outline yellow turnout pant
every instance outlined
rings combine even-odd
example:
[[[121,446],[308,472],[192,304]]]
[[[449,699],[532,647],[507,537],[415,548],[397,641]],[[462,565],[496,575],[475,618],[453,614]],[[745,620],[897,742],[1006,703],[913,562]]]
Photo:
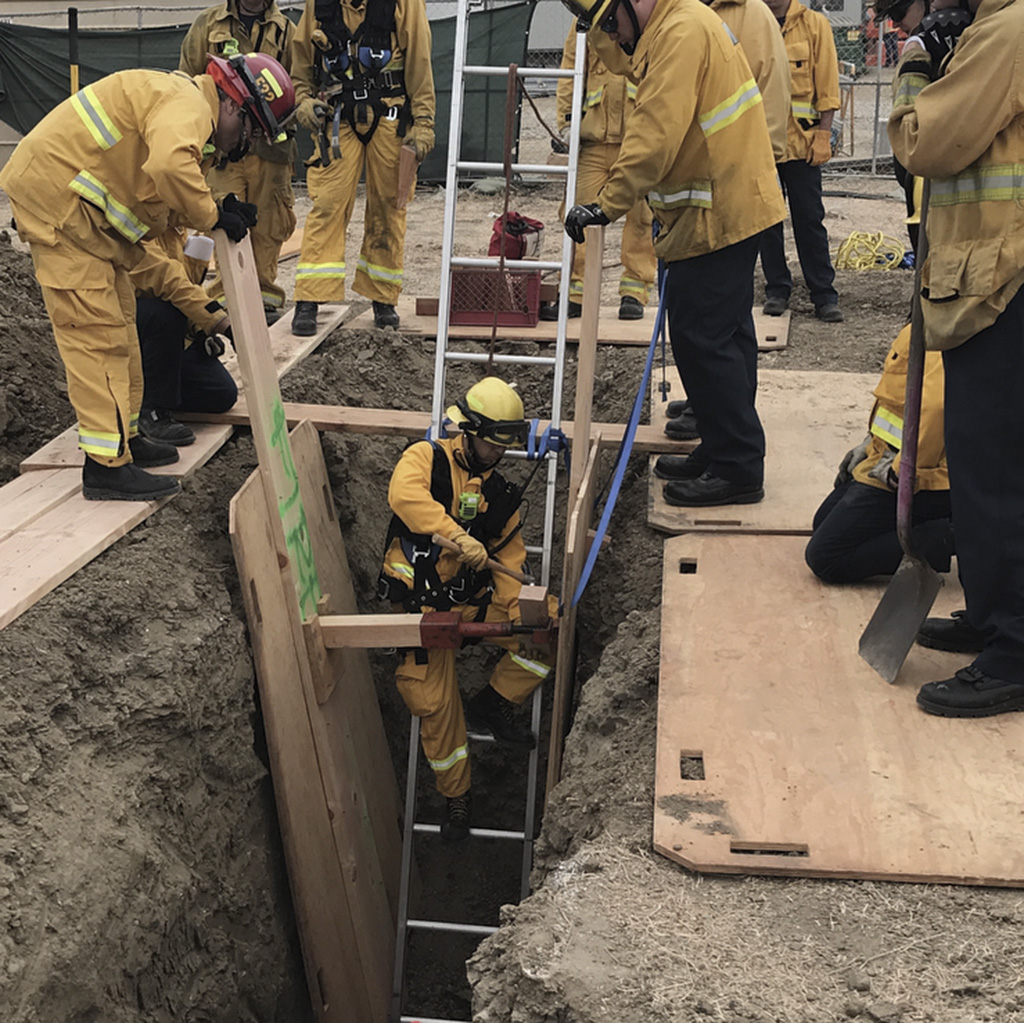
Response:
[[[227,164],[223,169],[213,168],[206,179],[217,201],[229,193],[235,193],[241,200],[255,204],[258,209],[258,221],[250,234],[264,307],[279,308],[284,304],[285,292],[277,283],[278,263],[281,247],[295,230],[294,197],[291,181],[292,163],[275,163],[251,153],[239,161]],[[219,270],[207,286],[208,293],[219,300],[225,294]]]
[[[643,304],[647,302],[656,279],[656,261],[651,233],[653,216],[645,200],[640,200],[626,215],[623,227],[620,254],[622,269],[619,285],[619,296],[632,296]],[[619,153],[619,144],[597,143],[585,143],[580,145],[577,169],[576,202],[582,204],[595,202],[601,189],[609,179],[611,169]],[[570,298],[578,303],[582,298],[586,243],[575,245],[570,284]]]
[[[66,373],[69,399],[78,417],[79,446],[98,463],[112,468],[132,461],[127,441],[136,434],[143,392],[143,377],[141,355],[135,324],[135,291],[127,271],[141,256],[141,247],[128,242],[106,226],[102,213],[83,201],[59,231],[11,202],[21,237],[29,243],[32,260]]]
[[[470,767],[463,705],[456,677],[455,660],[456,650],[436,649],[409,650],[396,672],[397,687],[412,714],[421,718],[421,742],[424,753],[435,774],[437,788],[446,798],[461,795],[470,788]],[[534,659],[519,654],[519,636],[486,640],[504,648],[508,652],[498,661],[489,683],[500,695],[516,704],[521,704],[549,674],[554,661],[554,650]],[[506,613],[489,605],[485,620],[491,622],[508,620]],[[464,621],[475,620],[478,609],[472,605],[454,609],[460,611]],[[423,662],[417,664],[417,653]]]
[[[307,187],[313,206],[305,222],[294,295],[296,301],[337,302],[345,298],[346,262],[346,232],[351,219],[359,180],[365,168],[366,203],[362,243],[352,290],[372,300],[394,306],[402,289],[406,211],[395,206],[402,139],[397,136],[397,120],[381,118],[370,141],[365,146],[344,119],[339,126],[340,159],[333,158],[328,167],[307,166]]]

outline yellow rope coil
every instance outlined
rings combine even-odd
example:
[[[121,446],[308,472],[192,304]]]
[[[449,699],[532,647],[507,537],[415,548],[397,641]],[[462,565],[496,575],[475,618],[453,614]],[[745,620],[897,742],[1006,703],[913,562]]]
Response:
[[[874,270],[889,270],[899,267],[905,255],[905,250],[899,241],[880,232],[874,233],[854,231],[840,246],[834,257],[834,267],[839,269]]]

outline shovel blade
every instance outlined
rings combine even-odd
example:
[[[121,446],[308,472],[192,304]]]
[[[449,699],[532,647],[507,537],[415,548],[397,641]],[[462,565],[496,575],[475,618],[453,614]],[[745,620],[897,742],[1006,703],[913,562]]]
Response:
[[[929,611],[942,584],[941,576],[925,561],[905,554],[898,568],[892,577],[872,617],[861,636],[859,643],[859,654],[888,683],[894,682]]]

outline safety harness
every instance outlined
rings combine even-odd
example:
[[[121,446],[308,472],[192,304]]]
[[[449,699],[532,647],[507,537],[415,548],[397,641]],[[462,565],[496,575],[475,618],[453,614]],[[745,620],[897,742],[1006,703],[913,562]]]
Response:
[[[433,543],[430,535],[413,533],[398,516],[391,518],[384,549],[388,551],[397,537],[404,555],[414,574],[410,584],[381,572],[378,585],[378,596],[383,600],[402,605],[408,612],[419,612],[423,606],[446,612],[456,606],[471,605],[479,608],[477,620],[482,620],[493,593],[492,577],[489,569],[477,572],[464,565],[450,580],[442,581],[437,570],[437,563],[442,549]],[[430,491],[432,498],[444,507],[465,531],[484,544],[492,558],[518,533],[521,523],[495,546],[490,546],[500,538],[508,522],[519,508],[523,497],[523,490],[494,470],[482,483],[481,492],[487,510],[480,510],[479,504],[456,507],[451,468],[446,451],[434,441],[419,442],[432,444],[433,452]]]
[[[404,69],[387,69],[392,59],[392,37],[395,30],[395,0],[367,0],[364,21],[352,32],[346,26],[340,0],[315,0],[315,14],[320,28],[313,39],[321,53],[314,67],[314,85],[333,108],[329,141],[325,130],[320,133],[320,162],[325,168],[334,159],[341,159],[339,140],[341,119],[345,119],[363,146],[369,143],[382,119],[397,121],[397,135],[403,138],[412,119],[410,104],[397,102],[406,98]]]

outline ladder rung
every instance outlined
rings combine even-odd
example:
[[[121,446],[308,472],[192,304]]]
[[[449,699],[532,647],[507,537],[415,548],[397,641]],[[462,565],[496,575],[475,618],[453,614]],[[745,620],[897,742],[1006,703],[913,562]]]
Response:
[[[492,743],[496,741],[493,734],[476,732],[467,730],[467,738],[473,741],[488,743]]]
[[[573,77],[573,69],[551,68],[536,68],[518,67],[517,72],[517,77],[524,78],[537,78],[546,79],[569,78]],[[509,70],[508,66],[497,66],[463,65],[463,74],[467,74],[496,77],[507,77]]]
[[[488,362],[492,360],[496,363],[519,365],[531,365],[554,366],[557,360],[553,357],[541,356],[520,356],[500,354],[489,355],[488,353],[456,352],[446,352],[444,358],[449,361],[474,362]]]
[[[546,270],[562,270],[562,262],[552,261],[530,260],[518,260],[506,259],[504,265],[506,270],[523,270],[527,271]],[[451,266],[456,267],[486,268],[499,269],[499,257],[453,257],[451,259]]]
[[[399,1023],[469,1023],[471,1021],[434,1018],[430,1018],[422,1016],[411,1016],[403,1015],[399,1017]]]
[[[525,174],[538,174],[555,177],[568,175],[568,166],[558,164],[554,165],[540,164],[512,163],[509,168],[512,173]],[[456,164],[457,170],[497,174],[504,174],[504,164],[496,162],[460,161]]]
[[[469,835],[473,837],[501,839],[519,841],[525,841],[525,832],[479,828],[469,828]],[[440,825],[421,823],[415,823],[413,827],[416,833],[425,834],[440,834]]]
[[[409,919],[406,923],[407,928],[411,930],[429,930],[471,934],[488,935],[495,933],[499,929],[493,926],[456,923],[452,922]]]

